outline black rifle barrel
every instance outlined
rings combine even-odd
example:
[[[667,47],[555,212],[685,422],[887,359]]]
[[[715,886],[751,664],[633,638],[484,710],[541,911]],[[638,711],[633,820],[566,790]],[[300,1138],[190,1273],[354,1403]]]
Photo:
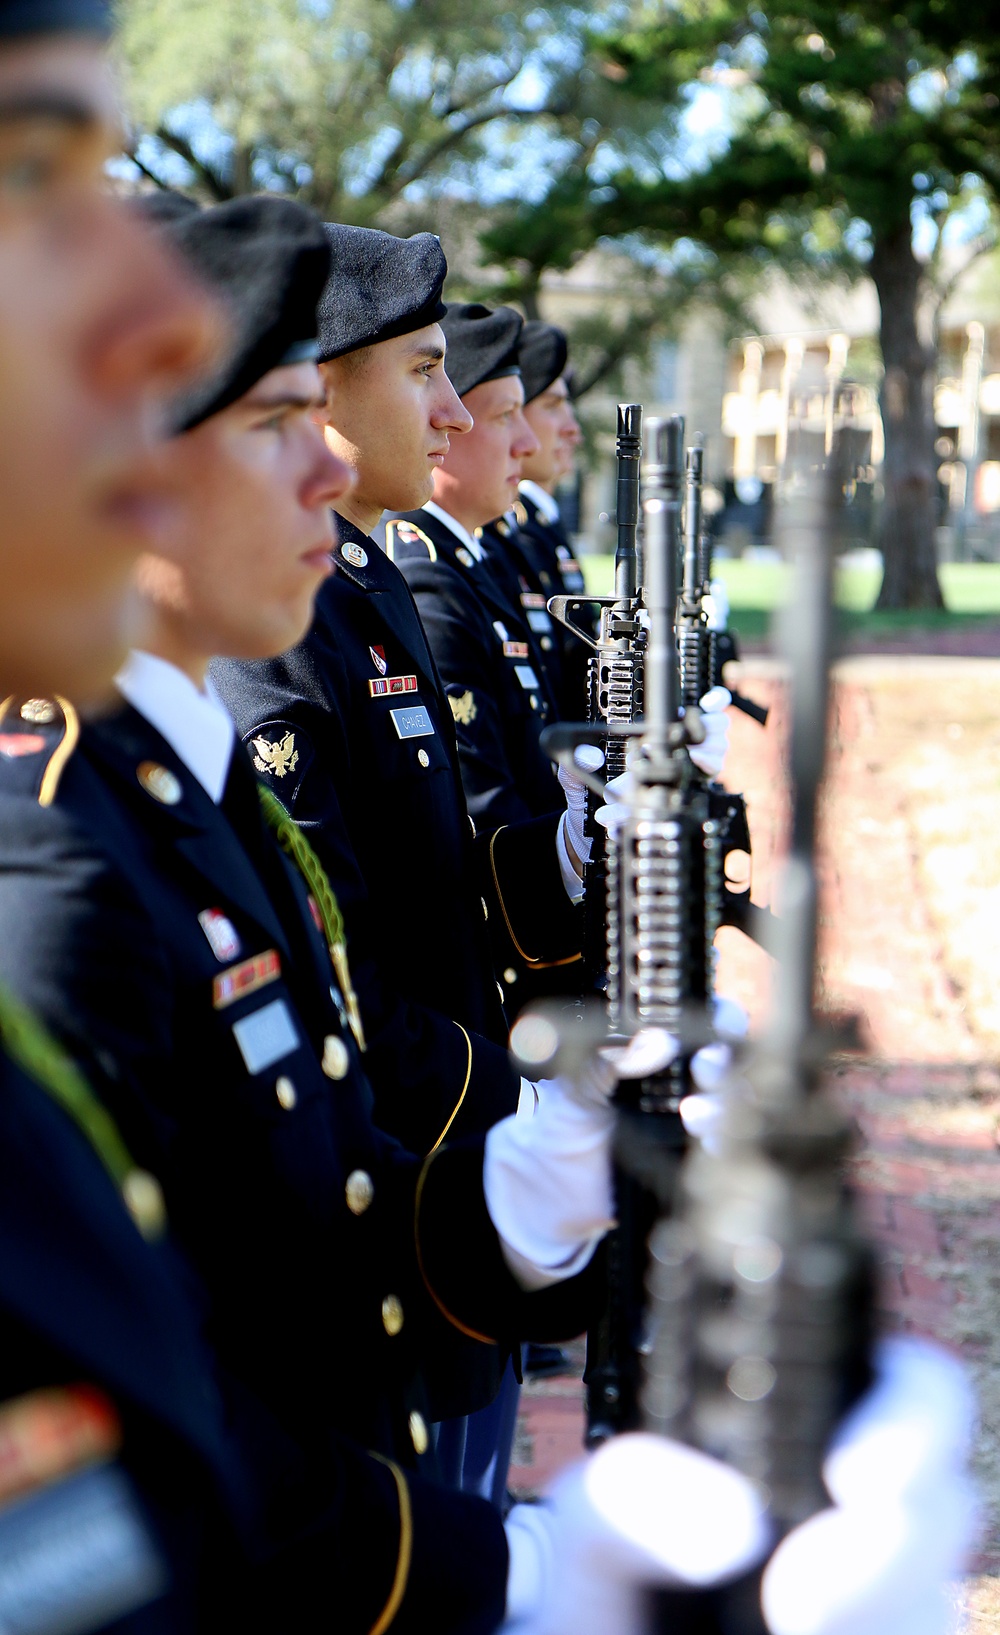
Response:
[[[775,1057],[787,1063],[802,1063],[814,1025],[814,992],[817,956],[817,881],[815,863],[817,815],[827,741],[829,674],[833,643],[833,542],[841,493],[838,445],[824,474],[787,503],[785,529],[794,562],[794,590],[780,622],[782,648],[790,667],[791,732],[789,762],[792,804],[790,846],[781,877],[779,919],[773,924],[770,945],[777,958],[774,1007],[769,1032]]]
[[[647,737],[665,750],[670,729],[676,722],[680,703],[678,667],[674,630],[677,596],[677,563],[681,505],[683,417],[674,416],[664,419],[651,419],[647,424],[647,456],[643,471],[645,490],[643,505],[646,537],[645,556],[645,599],[649,622],[649,641],[645,660],[644,705]]]
[[[684,561],[683,566],[682,588],[687,596],[696,597],[701,591],[703,582],[701,570],[704,556],[702,545],[702,503],[704,450],[699,446],[693,446],[686,449],[685,470]]]
[[[639,515],[639,487],[642,438],[642,406],[638,404],[619,404],[617,410],[617,496],[616,500],[617,542],[615,561],[615,598],[620,601],[630,601],[636,596],[638,583],[636,538]]]

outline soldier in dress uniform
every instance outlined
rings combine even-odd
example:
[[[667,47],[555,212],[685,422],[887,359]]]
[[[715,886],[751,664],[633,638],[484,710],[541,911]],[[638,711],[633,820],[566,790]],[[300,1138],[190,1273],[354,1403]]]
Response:
[[[580,959],[579,881],[558,851],[564,804],[558,790],[545,817],[512,824],[470,816],[463,796],[457,735],[478,708],[467,687],[444,689],[404,578],[370,536],[385,509],[408,510],[430,497],[434,471],[472,423],[445,374],[442,291],[448,263],[431,234],[404,240],[368,229],[328,225],[334,268],[321,309],[321,368],[327,388],[327,438],[356,471],[356,487],[339,503],[337,571],[319,590],[315,623],[304,643],[279,659],[254,665],[216,664],[212,674],[248,746],[283,742],[291,732],[300,755],[294,774],[258,767],[312,838],[344,904],[363,1003],[369,962],[380,968],[395,1024],[425,1051],[470,1110],[515,1093],[505,1052],[507,1026],[494,972],[511,991],[522,968]],[[409,1098],[414,1117],[422,1114],[421,1094]],[[440,1131],[428,1128],[425,1149]]]
[[[469,435],[456,441],[434,475],[434,497],[418,511],[410,511],[387,526],[387,546],[412,591],[455,716],[463,780],[475,821],[518,822],[558,810],[564,801],[552,763],[539,747],[540,732],[556,715],[556,703],[545,673],[541,641],[552,639],[532,629],[521,599],[527,586],[497,535],[490,541],[483,529],[498,518],[504,535],[511,531],[501,515],[515,502],[523,457],[538,450],[538,442],[524,419],[518,348],[523,319],[510,308],[489,309],[477,303],[450,305],[441,324],[447,340],[449,373],[475,423]]]
[[[536,539],[553,579],[554,593],[582,594],[586,585],[554,497],[555,488],[573,472],[576,452],[582,438],[571,395],[566,333],[554,325],[531,319],[522,327],[518,354],[525,394],[525,417],[540,443],[537,452],[524,460],[515,515],[519,527]]]
[[[510,546],[521,554],[530,586],[530,618],[539,620],[542,604],[555,594],[586,595],[585,580],[567,535],[553,491],[558,483],[571,474],[581,435],[570,394],[567,339],[557,326],[531,319],[521,329],[518,354],[525,394],[525,417],[539,442],[537,451],[523,461],[518,498],[507,521],[515,526]],[[588,648],[553,620],[550,635],[556,657],[549,660],[560,714],[568,721],[586,717]]]
[[[80,1632],[107,1627],[140,1635],[180,1635],[199,1626],[198,1590],[211,1600],[204,1550],[211,1549],[220,1582],[234,1562],[232,1523],[241,1508],[199,1325],[162,1243],[143,1239],[158,1226],[155,1185],[140,1174],[78,1072],[31,1016],[0,992],[0,1623],[5,1629]],[[111,21],[99,0],[0,0],[0,481],[4,498],[0,530],[0,687],[30,695],[52,685],[89,694],[106,686],[123,652],[130,570],[164,496],[146,410],[157,392],[172,392],[207,357],[213,317],[204,300],[102,193],[102,162],[117,149],[119,129],[104,48]],[[19,741],[0,735],[0,757],[16,754]]]

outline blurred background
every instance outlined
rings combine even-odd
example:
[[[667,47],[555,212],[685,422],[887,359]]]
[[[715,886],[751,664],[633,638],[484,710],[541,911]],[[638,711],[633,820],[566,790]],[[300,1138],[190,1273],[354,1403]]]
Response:
[[[745,5],[718,0],[610,0],[587,5],[522,3],[477,15],[459,0],[133,0],[121,0],[121,56],[130,119],[129,154],[117,168],[122,187],[180,187],[209,203],[263,188],[297,195],[329,219],[441,235],[452,268],[448,296],[512,302],[569,330],[585,447],[576,480],[561,497],[584,554],[612,549],[614,402],[641,399],[648,412],[681,411],[707,448],[708,504],[734,603],[749,610],[751,636],[778,590],[775,512],[788,474],[790,445],[825,450],[838,424],[851,424],[858,482],[845,535],[844,599],[854,614],[950,611],[964,621],[1000,610],[1000,603],[1000,397],[1000,83],[994,7],[927,0],[895,15],[882,4]]]

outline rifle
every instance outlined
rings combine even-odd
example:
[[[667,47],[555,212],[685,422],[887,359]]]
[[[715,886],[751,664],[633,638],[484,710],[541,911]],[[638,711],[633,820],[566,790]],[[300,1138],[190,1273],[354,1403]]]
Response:
[[[828,703],[834,507],[843,489],[836,467],[829,473],[824,516],[797,516],[797,589],[786,618],[785,649],[791,664],[792,839],[782,878],[780,918],[772,926],[778,965],[773,1015],[759,1042],[734,1072],[723,1102],[722,1125],[709,1149],[694,1149],[685,1162],[678,1195],[675,1172],[663,1173],[659,1190],[671,1205],[651,1237],[650,1317],[652,1336],[642,1397],[645,1427],[694,1444],[731,1464],[761,1485],[779,1529],[792,1527],[829,1502],[821,1477],[822,1457],[835,1422],[868,1383],[873,1301],[872,1255],[857,1229],[842,1173],[851,1127],[819,1089],[829,1042],[814,1011],[817,931],[816,814],[824,766]],[[754,1581],[735,1591],[713,1592],[717,1624],[702,1620],[692,1627],[748,1632],[763,1629]],[[677,1599],[660,1597],[660,1628],[677,1631]]]
[[[687,747],[703,733],[697,709],[679,718],[680,686],[674,631],[681,504],[682,418],[650,422],[649,457],[644,470],[645,599],[649,622],[644,661],[645,718],[641,723],[605,722],[609,745],[631,739],[634,788],[621,826],[608,838],[606,912],[607,1018],[596,1031],[592,1021],[575,1037],[578,1050],[598,1037],[630,1036],[647,1025],[682,1033],[691,1008],[702,1014],[712,999],[714,965],[713,944],[722,909],[722,849],[716,825],[711,821],[705,780],[694,769]],[[645,1302],[646,1242],[659,1210],[663,1173],[675,1169],[687,1141],[678,1108],[690,1087],[690,1051],[647,1079],[622,1081],[616,1090],[617,1227],[609,1242],[609,1304],[600,1324],[591,1332],[588,1359],[588,1443],[637,1425]],[[567,760],[588,729],[561,726],[546,730],[542,746]],[[566,1043],[565,1018],[556,1016],[551,1036]],[[535,1059],[526,1070],[538,1072]]]
[[[678,612],[678,634],[683,692],[686,702],[696,703],[712,686],[726,685],[723,679],[724,666],[740,658],[736,634],[727,628],[710,628],[705,609],[705,601],[711,591],[712,569],[712,540],[708,529],[703,526],[702,501],[704,450],[696,446],[687,450],[683,581]],[[747,697],[732,686],[728,686],[733,706],[765,726],[769,711]]]
[[[640,606],[637,542],[642,415],[641,404],[619,404],[617,414],[617,540],[613,597],[554,596],[547,604],[550,614],[592,649],[588,663],[586,720],[595,727],[605,753],[605,778],[623,773],[628,741],[623,737],[605,737],[599,730],[610,723],[629,725],[641,715],[643,692],[643,652],[646,639],[638,617]],[[584,875],[585,919],[584,942],[585,967],[591,988],[602,980],[605,967],[605,938],[607,861],[603,830],[594,821],[594,814],[602,799],[592,789],[588,798],[586,832],[592,837],[592,856]],[[597,640],[572,617],[572,611],[594,607],[600,610]]]
[[[721,685],[722,664],[736,654],[731,633],[711,630],[705,606],[711,585],[711,541],[703,525],[702,505],[704,448],[696,445],[686,449],[682,579],[677,607],[676,628],[682,706],[695,706],[714,685]],[[745,797],[727,790],[718,782],[706,780],[710,820],[716,827],[722,851],[724,870],[726,860],[735,853],[751,854],[751,840]],[[762,912],[750,903],[750,881],[741,889],[724,888],[722,922],[755,937],[762,923]],[[733,704],[765,725],[768,712],[729,687]],[[727,638],[731,649],[720,647],[720,636]]]

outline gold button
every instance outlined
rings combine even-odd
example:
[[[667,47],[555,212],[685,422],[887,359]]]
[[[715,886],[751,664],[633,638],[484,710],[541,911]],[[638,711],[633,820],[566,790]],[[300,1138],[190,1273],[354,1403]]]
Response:
[[[26,701],[20,708],[20,718],[34,724],[41,725],[50,724],[55,721],[58,713],[57,706],[50,700],[39,698],[33,698]]]
[[[531,693],[529,700],[531,709],[536,712],[539,708],[539,702],[537,696]]]
[[[484,921],[488,921],[488,908],[485,899],[481,897],[481,904],[483,913]]]
[[[374,1198],[374,1186],[371,1176],[362,1169],[356,1169],[348,1175],[345,1186],[345,1196],[347,1205],[351,1213],[358,1216],[366,1212]]]
[[[282,1108],[286,1110],[291,1110],[297,1105],[297,1092],[291,1079],[286,1076],[280,1076],[277,1081],[275,1088],[277,1099]]]
[[[126,1174],[121,1187],[123,1200],[136,1226],[143,1237],[152,1241],[161,1236],[166,1226],[166,1207],[160,1184],[152,1174],[139,1168],[134,1168]]]
[[[418,1456],[422,1455],[426,1452],[429,1445],[429,1436],[426,1423],[419,1411],[413,1410],[409,1416],[409,1429],[412,1442],[415,1451]]]
[[[551,637],[543,636],[540,643],[542,650],[547,652],[552,650],[553,645]]]
[[[503,979],[509,986],[516,982],[518,974],[515,968],[511,967],[507,967],[503,973]]]
[[[138,766],[136,776],[145,791],[162,804],[169,806],[176,805],[181,801],[183,793],[181,783],[174,773],[166,767],[151,761],[144,761]]]
[[[430,763],[430,758],[426,750],[422,748],[418,750],[417,758],[421,767],[426,769]]]
[[[388,1294],[382,1302],[382,1320],[384,1329],[388,1336],[395,1337],[401,1330],[405,1319],[401,1302],[394,1294]]]
[[[324,1040],[324,1047],[322,1061],[322,1069],[326,1076],[334,1080],[342,1080],[348,1072],[350,1061],[348,1050],[342,1039],[336,1035],[327,1035]]]
[[[475,823],[471,815],[467,813],[472,836],[474,838],[476,838],[477,832]]]

